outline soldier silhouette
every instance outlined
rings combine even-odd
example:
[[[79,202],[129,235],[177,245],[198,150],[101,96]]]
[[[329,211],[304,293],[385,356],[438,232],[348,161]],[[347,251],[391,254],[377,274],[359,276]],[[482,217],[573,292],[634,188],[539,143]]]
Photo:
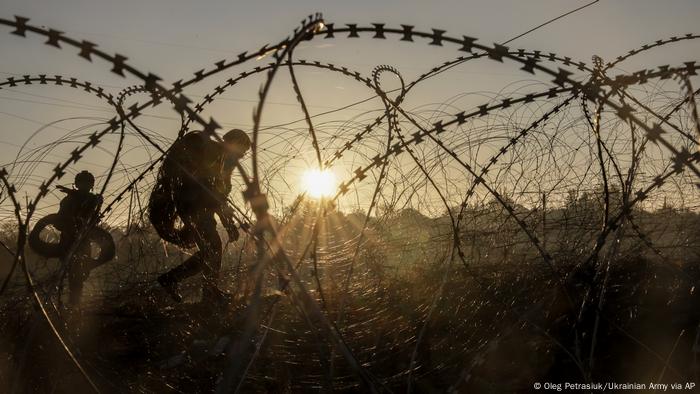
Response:
[[[102,203],[102,197],[91,192],[95,182],[94,176],[89,171],[82,171],[75,176],[74,184],[76,188],[72,189],[62,186],[57,187],[63,192],[67,194],[61,201],[59,210],[53,223],[54,227],[61,232],[61,261],[67,264],[67,272],[69,283],[69,304],[74,307],[80,304],[83,290],[83,285],[91,270],[96,265],[92,263],[90,241],[87,235],[97,212],[98,212]]]
[[[237,240],[239,235],[233,217],[233,210],[227,203],[227,197],[232,188],[231,175],[239,159],[243,157],[250,147],[251,143],[246,133],[237,129],[232,129],[223,136],[223,142],[213,141],[205,132],[197,131],[188,133],[176,141],[167,153],[159,174],[159,179],[149,202],[149,213],[151,221],[158,232],[164,239],[182,246],[196,246],[198,251],[180,265],[158,277],[158,282],[176,302],[182,302],[182,297],[179,292],[178,285],[182,280],[201,272],[204,280],[202,295],[202,301],[219,303],[230,301],[230,295],[220,290],[216,283],[219,277],[222,255],[222,242],[216,227],[215,215],[217,215],[228,233],[230,242]],[[177,229],[174,222],[180,217],[181,227]]]

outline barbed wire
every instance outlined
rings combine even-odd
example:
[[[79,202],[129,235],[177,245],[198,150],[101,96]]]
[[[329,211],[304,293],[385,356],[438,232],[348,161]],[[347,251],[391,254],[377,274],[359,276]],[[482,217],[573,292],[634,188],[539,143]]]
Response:
[[[59,147],[59,140],[20,155],[1,170],[3,219],[15,227],[2,241],[12,258],[0,291],[2,315],[18,314],[0,329],[26,355],[40,339],[39,330],[15,330],[32,324],[30,298],[63,352],[93,391],[158,391],[164,387],[222,392],[265,391],[272,364],[301,375],[279,377],[289,389],[360,390],[371,392],[479,387],[473,378],[508,337],[528,333],[543,353],[557,351],[583,380],[591,382],[601,375],[600,344],[615,332],[634,344],[676,378],[686,377],[675,362],[650,345],[621,318],[617,307],[632,311],[615,286],[627,285],[638,296],[630,278],[638,273],[620,262],[652,261],[691,288],[697,276],[688,270],[700,257],[699,244],[683,225],[696,223],[700,129],[693,85],[699,66],[693,62],[608,75],[618,65],[636,55],[665,45],[699,38],[691,34],[644,45],[607,63],[597,57],[592,67],[564,55],[478,43],[476,37],[451,37],[443,30],[420,31],[407,24],[394,29],[383,24],[335,26],[319,14],[308,16],[288,38],[201,69],[167,87],[156,74],[135,69],[124,55],[103,53],[96,44],[67,37],[58,30],[33,26],[27,18],[0,19],[16,36],[45,38],[49,47],[78,50],[78,56],[115,74],[140,80],[116,93],[81,78],[43,74],[6,77],[0,88],[54,89],[65,86],[106,101],[116,114],[85,136],[69,131],[75,147],[51,169],[46,158]],[[242,196],[228,196],[245,239],[227,246],[223,279],[239,303],[215,317],[197,312],[197,302],[165,308],[154,282],[156,273],[184,258],[188,252],[161,241],[148,225],[143,202],[157,181],[153,172],[163,161],[174,141],[197,129],[220,143],[219,122],[201,116],[226,92],[258,75],[262,80],[252,118],[250,160],[237,164]],[[47,202],[51,189],[98,147],[111,155],[96,193],[108,199],[89,226],[107,225],[118,246],[117,260],[95,269],[89,311],[112,330],[130,320],[149,343],[137,368],[116,365],[108,350],[93,352],[61,303],[63,279],[71,267],[65,262],[56,267],[27,248],[27,237],[36,217],[54,206]],[[333,62],[295,59],[295,49],[302,42],[343,36],[449,47],[466,53],[407,80],[396,65],[377,65],[369,76]],[[409,109],[413,89],[468,62],[514,63],[526,75],[545,78],[535,90],[504,92],[466,108],[458,100]],[[379,106],[352,119],[325,121],[308,104],[317,98],[305,88],[304,69],[351,81],[368,90],[369,102]],[[261,135],[269,97],[286,69],[289,89],[298,102],[304,125],[271,132],[283,149]],[[304,194],[294,195],[288,176],[300,162],[319,170],[350,167],[334,194],[317,201]],[[165,103],[181,116],[172,138],[139,124],[144,114]],[[183,90],[215,76],[225,78],[193,105]],[[367,200],[360,213],[339,208],[353,193]],[[230,69],[267,56],[273,61],[228,76]],[[210,354],[196,356],[195,341],[213,341]],[[12,379],[16,383],[32,367],[21,361]],[[209,377],[198,383],[190,370],[203,366]],[[668,208],[667,199],[687,205],[687,211]],[[130,162],[134,152],[149,156],[146,162]],[[664,203],[643,207],[652,198],[664,198]],[[295,196],[289,207],[280,200],[286,194]],[[671,215],[666,224],[652,208]],[[346,106],[321,115],[337,117]],[[430,216],[413,206],[440,212]],[[52,364],[45,376],[61,372]],[[143,93],[149,98],[140,103],[133,100]],[[13,169],[25,159],[30,166]],[[22,267],[23,279],[14,275]]]

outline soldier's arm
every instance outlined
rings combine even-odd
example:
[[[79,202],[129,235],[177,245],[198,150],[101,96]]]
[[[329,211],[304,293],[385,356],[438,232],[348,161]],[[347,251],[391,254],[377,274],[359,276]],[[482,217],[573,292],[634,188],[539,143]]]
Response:
[[[99,212],[101,209],[103,202],[104,201],[102,196],[100,195],[94,195],[95,201],[95,211]]]
[[[234,213],[232,208],[227,204],[222,204],[218,210],[218,214],[221,221],[228,234],[230,241],[235,241],[238,239],[239,235],[234,217]]]

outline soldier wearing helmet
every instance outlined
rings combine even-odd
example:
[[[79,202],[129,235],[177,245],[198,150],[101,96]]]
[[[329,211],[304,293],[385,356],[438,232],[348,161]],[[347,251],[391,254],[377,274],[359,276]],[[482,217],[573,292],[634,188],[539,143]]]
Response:
[[[173,217],[178,216],[182,222],[184,231],[189,233],[198,250],[185,262],[159,277],[158,281],[175,301],[180,302],[182,298],[178,290],[178,283],[187,278],[201,272],[204,279],[202,298],[204,302],[226,302],[231,297],[219,289],[216,283],[219,277],[222,255],[222,242],[216,227],[215,215],[217,215],[227,231],[231,242],[237,240],[239,235],[233,217],[233,210],[227,203],[227,197],[232,188],[231,181],[232,172],[238,162],[250,148],[251,142],[246,133],[237,129],[232,129],[223,136],[223,142],[214,141],[206,133],[198,131],[188,133],[174,143],[167,154],[159,175],[161,183],[168,183],[167,192],[173,201]],[[160,235],[167,239],[167,230],[158,229],[163,219],[157,216],[167,215],[154,199],[155,189],[150,204],[150,218]],[[167,240],[178,243],[176,238]]]
[[[71,189],[63,187],[58,188],[68,195],[60,201],[60,208],[58,213],[61,219],[60,228],[61,231],[68,230],[66,231],[76,230],[84,226],[91,218],[102,202],[101,197],[90,192],[94,186],[95,180],[94,176],[90,172],[83,170],[75,176],[74,183],[75,189]]]
[[[58,213],[58,220],[53,224],[61,232],[62,244],[67,245],[69,250],[65,250],[64,258],[70,258],[68,265],[68,276],[70,292],[69,297],[69,303],[73,306],[79,305],[82,294],[83,284],[89,274],[90,268],[87,263],[90,258],[89,242],[87,242],[85,235],[100,208],[102,201],[101,196],[91,193],[95,180],[94,176],[88,171],[82,171],[75,176],[74,184],[75,189],[59,186],[60,190],[67,194],[61,201]],[[80,245],[76,245],[76,241],[80,241]]]

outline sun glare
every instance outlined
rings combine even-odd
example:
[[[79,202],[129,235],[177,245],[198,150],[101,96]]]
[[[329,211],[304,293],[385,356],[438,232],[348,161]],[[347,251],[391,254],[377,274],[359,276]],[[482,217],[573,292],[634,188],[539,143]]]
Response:
[[[317,198],[329,197],[335,194],[337,185],[335,176],[333,172],[329,170],[308,169],[310,170],[305,171],[302,178],[302,185],[305,192],[312,197]]]

